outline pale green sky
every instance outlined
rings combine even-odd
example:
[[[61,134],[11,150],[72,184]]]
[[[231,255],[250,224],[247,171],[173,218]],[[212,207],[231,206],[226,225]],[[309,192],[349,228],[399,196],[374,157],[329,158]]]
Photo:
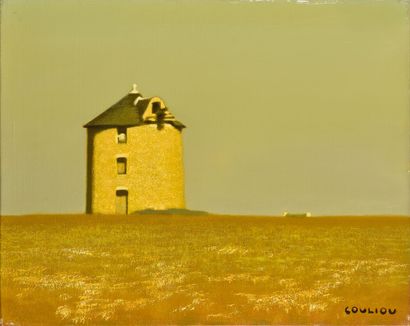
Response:
[[[2,214],[83,212],[85,205],[86,132],[81,126],[124,96],[135,81],[145,96],[160,95],[177,118],[188,126],[184,133],[187,204],[189,208],[221,213],[280,215],[284,211],[310,211],[314,214],[409,214],[409,27],[406,1],[352,1],[334,4],[309,4],[292,2],[190,1],[76,0],[3,0],[1,16],[1,158]]]

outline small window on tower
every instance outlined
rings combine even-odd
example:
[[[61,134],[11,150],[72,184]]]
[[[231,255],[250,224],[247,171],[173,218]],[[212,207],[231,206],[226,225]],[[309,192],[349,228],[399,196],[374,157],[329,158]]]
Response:
[[[126,174],[127,170],[127,159],[124,157],[120,157],[118,158],[117,159],[117,174]]]
[[[127,128],[125,127],[120,127],[118,128],[117,129],[117,142],[120,143],[127,143]]]

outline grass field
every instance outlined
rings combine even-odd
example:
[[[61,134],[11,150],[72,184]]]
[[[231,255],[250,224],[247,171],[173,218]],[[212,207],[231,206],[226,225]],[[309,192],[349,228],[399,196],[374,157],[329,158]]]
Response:
[[[127,216],[58,215],[50,216],[1,217],[1,307],[4,326],[12,322],[16,325],[67,325],[78,324],[103,325],[174,324],[409,324],[410,217],[356,217],[286,218],[230,216]],[[345,313],[345,307],[354,307],[371,309],[374,313]],[[380,314],[381,307],[396,309],[396,314]]]

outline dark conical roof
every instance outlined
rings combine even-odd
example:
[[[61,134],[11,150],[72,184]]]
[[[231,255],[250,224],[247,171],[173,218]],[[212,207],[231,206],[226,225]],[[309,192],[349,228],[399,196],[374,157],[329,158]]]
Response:
[[[139,94],[132,94],[130,93],[123,97],[123,98],[101,114],[86,124],[84,127],[111,126],[130,126],[142,124],[141,117],[134,103],[137,98],[142,96]]]
[[[85,128],[100,127],[121,127],[142,125],[152,123],[143,120],[143,115],[149,104],[152,98],[143,98],[139,92],[135,91],[132,91],[120,100],[88,123],[84,125]],[[164,123],[169,123],[179,130],[180,130],[186,127],[180,122],[176,120],[171,120]]]

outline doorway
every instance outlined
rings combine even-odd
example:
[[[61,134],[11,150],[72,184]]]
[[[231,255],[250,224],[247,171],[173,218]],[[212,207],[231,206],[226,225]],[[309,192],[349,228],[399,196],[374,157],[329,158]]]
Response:
[[[128,214],[128,191],[126,190],[117,190],[116,193],[116,214]]]

